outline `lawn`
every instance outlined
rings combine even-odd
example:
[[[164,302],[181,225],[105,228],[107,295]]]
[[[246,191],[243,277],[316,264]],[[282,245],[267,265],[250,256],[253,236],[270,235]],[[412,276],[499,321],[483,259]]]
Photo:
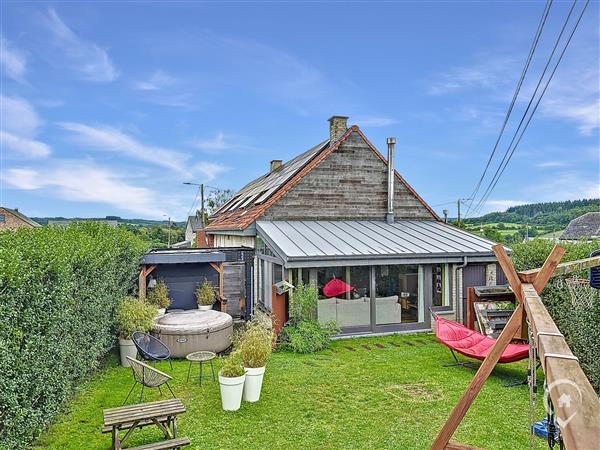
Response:
[[[178,422],[179,435],[191,438],[193,448],[384,448],[425,449],[429,446],[473,375],[475,369],[442,366],[451,361],[451,355],[431,334],[388,336],[335,341],[330,349],[310,356],[276,352],[268,364],[261,400],[255,404],[244,404],[238,412],[226,413],[221,410],[218,382],[207,381],[201,388],[196,382],[186,382],[187,363],[177,360],[171,373],[168,364],[158,364],[159,368],[173,375],[172,388],[188,409]],[[529,396],[527,387],[503,388],[502,383],[525,377],[526,362],[497,367],[453,438],[464,443],[486,448],[503,449],[527,448],[529,444],[528,424]],[[38,441],[35,448],[64,449],[109,449],[110,434],[101,434],[102,408],[120,406],[132,383],[131,370],[117,366],[117,357],[112,356],[105,367],[81,387],[64,412]],[[160,439],[161,435],[156,427],[147,427],[134,433],[129,445],[138,445]],[[158,391],[145,391],[144,401],[159,400]],[[539,398],[536,418],[543,417]],[[543,448],[543,441],[537,439],[539,448]]]

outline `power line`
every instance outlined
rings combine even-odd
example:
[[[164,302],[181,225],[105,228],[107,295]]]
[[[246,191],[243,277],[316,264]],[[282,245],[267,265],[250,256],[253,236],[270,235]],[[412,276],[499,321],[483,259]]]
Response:
[[[472,193],[469,197],[471,201],[468,206],[465,214],[465,218],[467,217],[483,181],[487,173],[505,129],[526,75],[536,49],[553,2],[553,0],[547,0],[545,7],[533,40],[523,69],[510,104],[505,116],[502,126],[491,153],[487,161],[483,172]]]
[[[198,199],[198,197],[200,193],[200,187],[198,187],[196,192],[195,197],[188,212],[186,216],[186,220],[187,220],[191,213]]]
[[[500,179],[517,148],[537,109],[549,85],[555,74],[558,67],[587,8],[590,0],[587,0],[567,40],[555,65],[543,89],[516,142],[512,145],[516,138],[522,123],[525,117],[541,83],[564,31],[569,20],[574,7],[577,0],[574,0],[573,4],[566,19],[553,50],[546,65],[526,110],[501,163],[497,170],[495,175],[476,207],[474,211],[479,211],[483,206],[491,194]]]

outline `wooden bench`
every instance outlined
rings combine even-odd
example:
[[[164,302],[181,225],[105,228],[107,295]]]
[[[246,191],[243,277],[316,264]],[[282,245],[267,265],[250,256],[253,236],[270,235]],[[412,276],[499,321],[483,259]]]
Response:
[[[101,432],[112,434],[112,449],[120,450],[136,428],[152,425],[157,426],[163,433],[166,440],[153,444],[147,444],[136,449],[153,450],[178,448],[190,444],[189,438],[177,438],[177,432],[176,421],[177,415],[187,411],[179,399],[171,399],[114,408],[104,410],[104,424]],[[127,430],[122,440],[119,435],[120,430]]]

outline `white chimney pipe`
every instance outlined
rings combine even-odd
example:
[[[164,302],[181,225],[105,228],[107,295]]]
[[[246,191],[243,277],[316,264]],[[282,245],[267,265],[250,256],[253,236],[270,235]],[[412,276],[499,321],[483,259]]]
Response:
[[[387,223],[391,224],[394,223],[394,181],[395,177],[394,160],[394,149],[396,142],[396,137],[387,137],[388,155],[388,165],[387,202],[387,212],[386,217]]]

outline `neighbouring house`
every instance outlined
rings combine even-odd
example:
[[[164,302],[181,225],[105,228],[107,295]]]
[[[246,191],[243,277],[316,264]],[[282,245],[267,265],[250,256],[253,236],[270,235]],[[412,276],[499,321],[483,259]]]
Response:
[[[25,227],[29,228],[40,227],[41,225],[31,219],[23,214],[16,208],[12,209],[4,207],[0,207],[0,230],[4,230],[15,229]]]
[[[575,241],[582,240],[591,240],[600,238],[600,212],[588,212],[572,220],[560,237],[560,240],[571,240]]]
[[[185,237],[185,241],[191,242],[195,242],[196,238],[196,234],[198,230],[202,228],[202,222],[200,217],[196,215],[188,216],[186,224]]]
[[[502,284],[505,280],[492,251],[492,242],[445,223],[394,168],[394,138],[388,138],[388,159],[381,154],[356,125],[347,128],[347,117],[335,116],[329,119],[329,137],[315,146],[289,161],[273,160],[266,174],[249,183],[213,214],[205,230],[209,244],[218,248],[237,246],[253,247],[256,251],[253,288],[255,301],[266,310],[273,310],[273,284],[286,280],[294,285],[300,282],[315,284],[318,289],[317,317],[321,321],[337,320],[344,334],[425,330],[432,328],[429,307],[443,315],[465,322],[466,287]]]

